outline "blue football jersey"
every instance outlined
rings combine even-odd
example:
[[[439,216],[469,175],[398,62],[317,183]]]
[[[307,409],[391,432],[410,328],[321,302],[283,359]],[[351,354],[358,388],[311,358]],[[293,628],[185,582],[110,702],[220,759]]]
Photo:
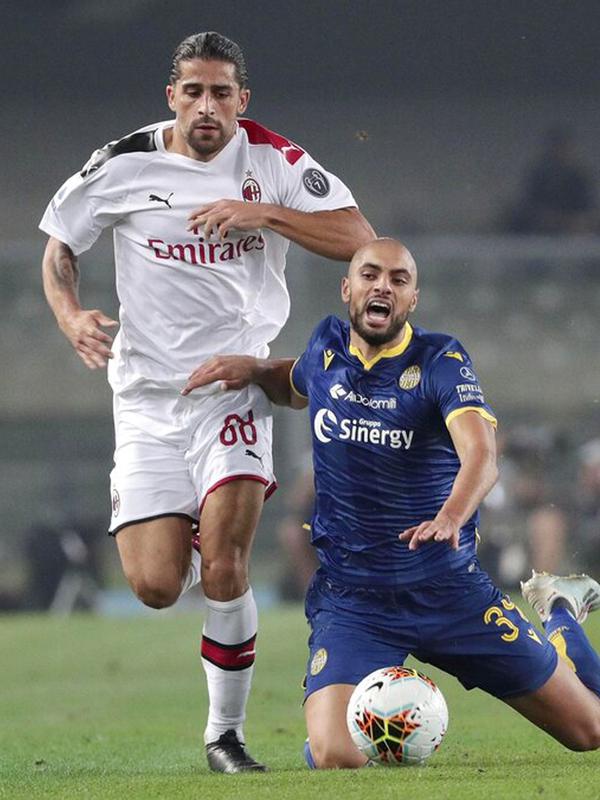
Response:
[[[469,356],[457,340],[448,335],[429,332],[406,324],[404,337],[398,346],[382,351],[370,363],[350,343],[350,325],[331,315],[317,326],[304,353],[294,364],[290,378],[297,393],[308,398],[313,439],[316,502],[310,535],[324,570],[334,578],[357,585],[411,585],[467,562],[475,554],[478,512],[461,528],[459,549],[455,551],[445,544],[429,543],[412,552],[398,537],[399,532],[434,517],[450,493],[460,462],[446,426],[451,418],[468,410],[474,410],[496,425],[494,414],[486,402]]]

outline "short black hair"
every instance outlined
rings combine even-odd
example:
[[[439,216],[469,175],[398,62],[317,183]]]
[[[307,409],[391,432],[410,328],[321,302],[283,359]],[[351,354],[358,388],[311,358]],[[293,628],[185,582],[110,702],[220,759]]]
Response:
[[[172,85],[181,77],[180,62],[197,58],[205,60],[217,60],[232,63],[235,68],[235,78],[241,89],[247,87],[248,77],[244,55],[242,49],[238,44],[219,33],[212,31],[190,35],[179,44],[173,54],[169,78]]]

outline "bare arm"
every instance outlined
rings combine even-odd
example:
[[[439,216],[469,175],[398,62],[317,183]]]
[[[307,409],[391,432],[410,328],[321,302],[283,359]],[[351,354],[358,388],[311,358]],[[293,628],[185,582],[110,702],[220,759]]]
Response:
[[[276,205],[263,203],[248,203],[236,200],[222,200],[204,205],[190,213],[188,229],[202,228],[206,238],[215,233],[224,239],[230,230],[236,229],[244,231],[267,228],[287,238],[308,250],[322,256],[336,260],[348,261],[361,246],[374,239],[376,235],[369,223],[357,208],[345,208],[332,211],[304,212]]]
[[[376,234],[366,219],[356,207],[329,211],[306,213],[274,205],[270,214],[267,227],[308,250],[322,256],[336,260],[349,261],[360,247],[375,238]]]
[[[426,541],[446,542],[454,549],[458,549],[460,528],[469,519],[495,483],[497,478],[495,434],[492,424],[475,411],[467,411],[451,420],[448,427],[461,463],[449,496],[434,519],[408,529],[400,534],[400,539],[409,543],[409,549],[416,549]]]
[[[257,359],[250,356],[218,356],[210,359],[199,367],[189,376],[187,383],[181,393],[186,396],[196,388],[219,382],[222,390],[238,390],[252,383],[260,386],[274,404],[289,406],[296,409],[304,408],[307,404],[307,400],[293,391],[290,381],[290,373],[294,359]]]
[[[50,236],[45,250],[42,267],[44,291],[48,302],[55,315],[58,325],[85,364],[91,369],[105,366],[108,358],[113,357],[110,349],[111,337],[102,330],[101,326],[117,326],[118,322],[109,318],[98,309],[86,310],[81,308],[78,291],[79,283],[79,270],[77,258],[66,244]]]

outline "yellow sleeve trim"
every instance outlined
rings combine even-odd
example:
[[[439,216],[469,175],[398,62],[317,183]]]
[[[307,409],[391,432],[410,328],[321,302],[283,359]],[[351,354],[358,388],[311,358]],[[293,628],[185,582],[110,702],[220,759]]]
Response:
[[[311,525],[307,523],[303,523],[302,527],[304,530],[311,531]]]
[[[298,362],[300,357],[298,357],[293,363],[289,373],[289,378],[290,386],[292,390],[295,394],[303,399],[308,400],[308,396],[301,393],[296,387],[293,380],[293,372],[294,368]]]
[[[466,406],[454,410],[445,419],[446,427],[455,418],[464,413],[469,411],[473,411],[481,415],[485,419],[491,423],[496,430],[497,426],[497,419],[487,411],[480,407]]]

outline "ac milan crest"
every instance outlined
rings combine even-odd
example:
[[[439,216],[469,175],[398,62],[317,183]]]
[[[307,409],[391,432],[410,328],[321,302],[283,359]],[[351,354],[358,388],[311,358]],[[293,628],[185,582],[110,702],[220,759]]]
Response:
[[[242,195],[245,202],[260,202],[262,194],[260,186],[254,178],[249,177],[244,180],[242,187]]]

